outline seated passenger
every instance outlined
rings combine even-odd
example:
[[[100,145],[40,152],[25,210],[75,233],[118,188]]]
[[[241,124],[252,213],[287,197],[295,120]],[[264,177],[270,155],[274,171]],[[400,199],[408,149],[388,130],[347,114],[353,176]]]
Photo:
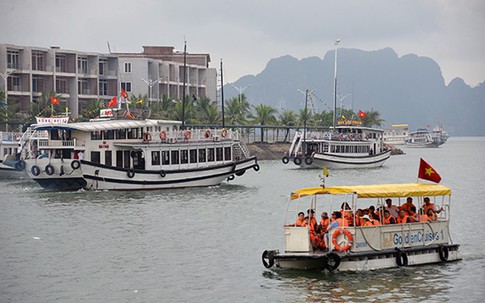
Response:
[[[420,209],[418,213],[419,221],[420,222],[428,222],[430,221],[429,217],[425,214],[423,209]]]
[[[423,208],[425,213],[427,214],[428,210],[431,209],[436,213],[440,213],[442,210],[442,208],[440,207],[436,207],[436,205],[435,204],[430,202],[430,198],[429,197],[425,197],[424,199],[424,203]]]
[[[397,206],[392,204],[392,199],[388,198],[384,201],[386,201],[386,205],[385,210],[388,210],[391,216],[395,218],[397,218],[399,210]]]
[[[403,210],[409,215],[411,207],[415,207],[415,206],[412,201],[413,201],[412,197],[408,197],[405,204],[401,205],[399,209],[402,210]]]
[[[416,212],[416,207],[414,206],[413,205],[410,209],[409,215],[409,219],[410,223],[419,222],[420,222],[419,216]]]
[[[397,219],[397,223],[400,224],[408,223],[410,222],[409,217],[405,211],[401,209],[399,212],[398,218]]]
[[[438,216],[437,215],[433,210],[434,209],[428,209],[427,215],[431,222],[432,221],[436,221],[438,220]]]
[[[357,209],[355,216],[355,219],[354,226],[359,227],[357,226],[362,226],[363,222],[364,221],[360,218],[363,216],[363,210],[361,209]]]
[[[360,218],[364,221],[362,222],[364,222],[362,226],[366,227],[367,226],[374,226],[374,225],[371,220],[372,220],[370,216],[369,215],[365,215]]]
[[[395,218],[391,215],[389,210],[385,209],[384,212],[383,224],[387,225],[390,224],[395,224],[396,222]]]
[[[342,215],[340,211],[336,211],[332,213],[332,216],[336,219],[332,222],[330,224],[327,228],[327,233],[325,239],[325,245],[328,247],[329,236],[328,231],[332,229],[333,228],[344,227],[348,226],[346,220],[342,218]]]
[[[322,212],[321,217],[320,223],[320,227],[323,232],[326,232],[327,228],[330,224],[330,220],[327,212]]]
[[[375,212],[375,208],[372,204],[370,207],[369,205],[369,214],[368,214],[371,219],[375,220],[379,220],[379,215]]]
[[[298,217],[296,221],[295,226],[300,227],[302,227],[306,225],[306,220],[303,212],[299,212],[298,215]]]

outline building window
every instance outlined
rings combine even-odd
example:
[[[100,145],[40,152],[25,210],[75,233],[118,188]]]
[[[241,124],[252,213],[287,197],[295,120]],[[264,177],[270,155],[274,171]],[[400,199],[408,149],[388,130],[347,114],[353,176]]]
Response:
[[[132,86],[131,84],[133,83],[129,82],[121,82],[121,88],[123,89],[128,93],[132,92]]]
[[[124,73],[132,73],[132,67],[130,62],[125,62],[124,65]]]
[[[66,59],[65,55],[56,54],[56,72],[65,72],[66,70]]]
[[[87,57],[78,57],[78,73],[88,74],[88,62]]]
[[[106,80],[100,80],[99,83],[99,94],[103,96],[109,95],[108,94],[108,85]]]
[[[17,50],[8,50],[7,53],[7,68],[16,69],[20,68],[19,67],[19,51]]]
[[[62,79],[56,78],[56,92],[61,93],[68,93],[67,87],[67,83],[66,79]]]
[[[106,75],[108,71],[108,63],[107,59],[100,59],[99,62],[99,75]]]
[[[85,79],[81,79],[79,80],[78,81],[78,92],[79,94],[88,95],[90,94],[88,83],[89,82]]]
[[[43,92],[44,90],[44,80],[42,77],[33,75],[35,76],[32,77],[32,86],[33,92]]]
[[[21,90],[20,83],[20,77],[17,75],[12,75],[7,78],[7,89],[10,91],[19,91]]]
[[[44,63],[44,55],[42,52],[36,51],[32,51],[32,70],[44,71],[45,70]]]

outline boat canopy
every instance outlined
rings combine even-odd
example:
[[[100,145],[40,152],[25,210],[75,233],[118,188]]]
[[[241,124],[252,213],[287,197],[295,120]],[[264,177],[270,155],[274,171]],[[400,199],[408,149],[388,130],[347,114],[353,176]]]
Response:
[[[57,124],[39,124],[35,126],[35,130],[51,130],[55,129],[76,130],[87,132],[103,130],[126,129],[131,128],[135,128],[162,125],[178,125],[182,123],[178,121],[158,120],[109,120],[107,121],[103,121],[81,122],[77,123]]]
[[[305,188],[296,191],[291,194],[292,200],[311,195],[332,195],[355,194],[360,198],[378,198],[397,197],[420,196],[442,196],[451,195],[451,189],[445,186],[438,184],[416,183],[403,183],[401,184],[390,184],[368,185],[346,186]]]

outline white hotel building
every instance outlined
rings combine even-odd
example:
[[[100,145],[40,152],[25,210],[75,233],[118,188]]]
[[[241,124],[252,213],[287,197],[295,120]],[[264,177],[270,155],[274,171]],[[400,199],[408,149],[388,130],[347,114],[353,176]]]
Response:
[[[0,44],[0,90],[5,92],[6,98],[9,105],[15,104],[15,111],[28,111],[31,102],[40,97],[42,93],[55,92],[59,97],[60,101],[67,101],[72,118],[76,118],[84,106],[93,99],[99,98],[107,101],[115,96],[119,96],[121,86],[131,95],[147,95],[150,101],[155,102],[164,96],[174,100],[183,98],[184,74],[184,53],[174,51],[174,47],[143,46],[143,53],[114,53],[106,54],[65,50],[55,47],[47,48]],[[217,89],[217,72],[215,68],[209,68],[210,58],[209,54],[194,54],[186,53],[186,76],[185,87],[186,95],[197,98],[206,97],[215,102]]]

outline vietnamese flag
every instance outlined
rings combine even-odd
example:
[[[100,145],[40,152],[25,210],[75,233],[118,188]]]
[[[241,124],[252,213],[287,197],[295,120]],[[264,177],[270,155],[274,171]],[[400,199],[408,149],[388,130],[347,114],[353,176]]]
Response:
[[[418,174],[418,178],[428,180],[433,182],[438,183],[441,181],[441,176],[425,161],[421,158],[420,160],[420,164]]]
[[[109,108],[117,106],[117,98],[116,96],[114,97],[109,101],[108,106]]]
[[[367,114],[364,112],[360,110],[359,109],[358,115],[361,119],[365,119]]]
[[[121,89],[121,96],[127,99],[129,98],[127,97],[129,97],[127,92],[122,88]]]
[[[59,99],[57,97],[51,96],[51,104],[55,105],[59,105]]]

